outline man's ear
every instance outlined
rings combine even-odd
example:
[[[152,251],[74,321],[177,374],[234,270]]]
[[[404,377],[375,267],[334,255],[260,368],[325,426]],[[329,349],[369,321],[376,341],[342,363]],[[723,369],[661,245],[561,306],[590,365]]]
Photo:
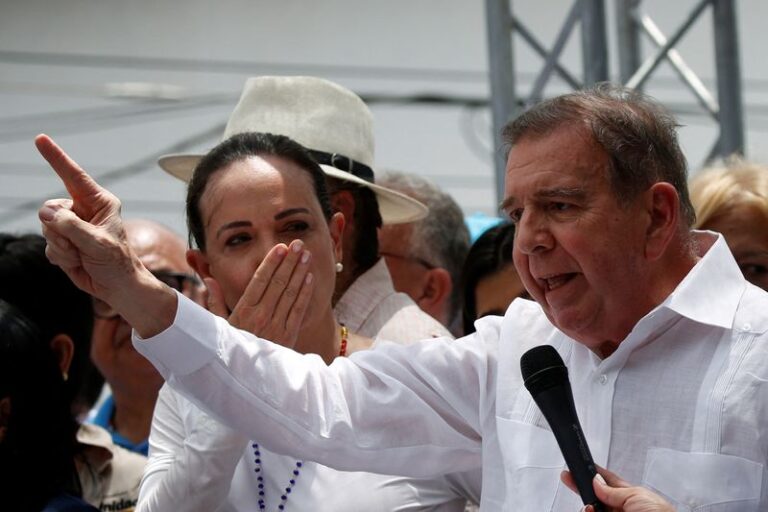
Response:
[[[343,236],[345,225],[345,217],[343,213],[339,212],[333,214],[328,224],[329,232],[333,242],[334,250],[336,261],[341,262],[343,258]]]
[[[347,225],[354,219],[355,207],[355,201],[352,192],[348,190],[341,190],[331,194],[331,207],[334,213],[342,213]]]
[[[197,249],[188,249],[186,253],[186,260],[189,266],[202,278],[211,277],[209,265],[205,253]]]
[[[75,348],[74,343],[70,336],[63,334],[57,334],[50,342],[50,347],[56,358],[60,371],[66,380],[73,358]]]
[[[448,271],[442,268],[434,268],[427,271],[421,296],[417,301],[420,308],[444,324],[448,320],[446,317],[448,311],[452,288],[452,280]]]
[[[651,186],[646,193],[646,206],[650,220],[646,230],[646,257],[650,260],[656,260],[663,256],[676,231],[680,229],[679,223],[680,213],[680,202],[678,194],[674,186],[666,182],[658,182]]]

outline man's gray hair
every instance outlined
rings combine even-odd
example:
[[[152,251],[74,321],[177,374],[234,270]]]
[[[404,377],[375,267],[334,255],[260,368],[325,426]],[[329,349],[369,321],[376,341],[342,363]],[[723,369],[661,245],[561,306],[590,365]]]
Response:
[[[470,246],[470,237],[468,229],[465,224],[463,212],[454,199],[432,182],[420,176],[393,171],[386,171],[375,181],[380,185],[399,191],[425,204],[430,209],[427,217],[420,221],[413,223],[413,229],[408,246],[411,254],[428,262],[437,267],[442,267],[448,271],[453,282],[449,312],[449,318],[455,318],[461,305],[459,285],[463,263]]]
[[[695,220],[695,213],[689,197],[687,185],[687,163],[677,140],[677,121],[661,104],[639,92],[609,83],[601,83],[591,88],[549,99],[535,105],[508,124],[501,135],[510,148],[522,138],[544,136],[563,126],[581,124],[589,131],[594,139],[609,155],[611,184],[620,204],[626,204],[657,182],[668,182],[674,186],[679,196],[682,216],[688,227],[692,226]]]

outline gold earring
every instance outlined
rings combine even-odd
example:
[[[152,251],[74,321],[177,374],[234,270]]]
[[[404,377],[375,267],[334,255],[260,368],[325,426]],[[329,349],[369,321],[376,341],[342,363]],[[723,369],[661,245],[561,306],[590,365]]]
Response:
[[[336,273],[341,273],[343,270],[343,264],[340,262],[336,262],[335,267]]]
[[[66,372],[62,372],[62,377],[64,382],[67,382],[68,380],[68,373]]]

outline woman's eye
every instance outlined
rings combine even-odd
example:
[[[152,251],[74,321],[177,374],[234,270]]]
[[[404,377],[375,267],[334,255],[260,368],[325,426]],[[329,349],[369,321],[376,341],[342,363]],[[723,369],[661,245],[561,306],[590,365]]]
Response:
[[[226,239],[225,245],[229,247],[241,245],[251,239],[250,235],[244,234],[236,234]]]
[[[292,232],[302,232],[306,231],[309,227],[308,223],[301,221],[297,221],[299,222],[293,222],[286,226],[286,230]]]

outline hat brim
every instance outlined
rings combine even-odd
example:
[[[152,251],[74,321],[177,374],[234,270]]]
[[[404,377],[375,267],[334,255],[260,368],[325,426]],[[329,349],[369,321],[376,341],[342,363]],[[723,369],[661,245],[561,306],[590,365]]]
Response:
[[[428,209],[424,204],[404,194],[369,182],[349,173],[328,165],[319,165],[327,176],[364,186],[372,190],[376,195],[383,224],[397,224],[417,221],[426,217]],[[163,170],[182,181],[189,182],[195,167],[203,155],[197,154],[173,154],[161,156],[158,160],[158,164]]]

